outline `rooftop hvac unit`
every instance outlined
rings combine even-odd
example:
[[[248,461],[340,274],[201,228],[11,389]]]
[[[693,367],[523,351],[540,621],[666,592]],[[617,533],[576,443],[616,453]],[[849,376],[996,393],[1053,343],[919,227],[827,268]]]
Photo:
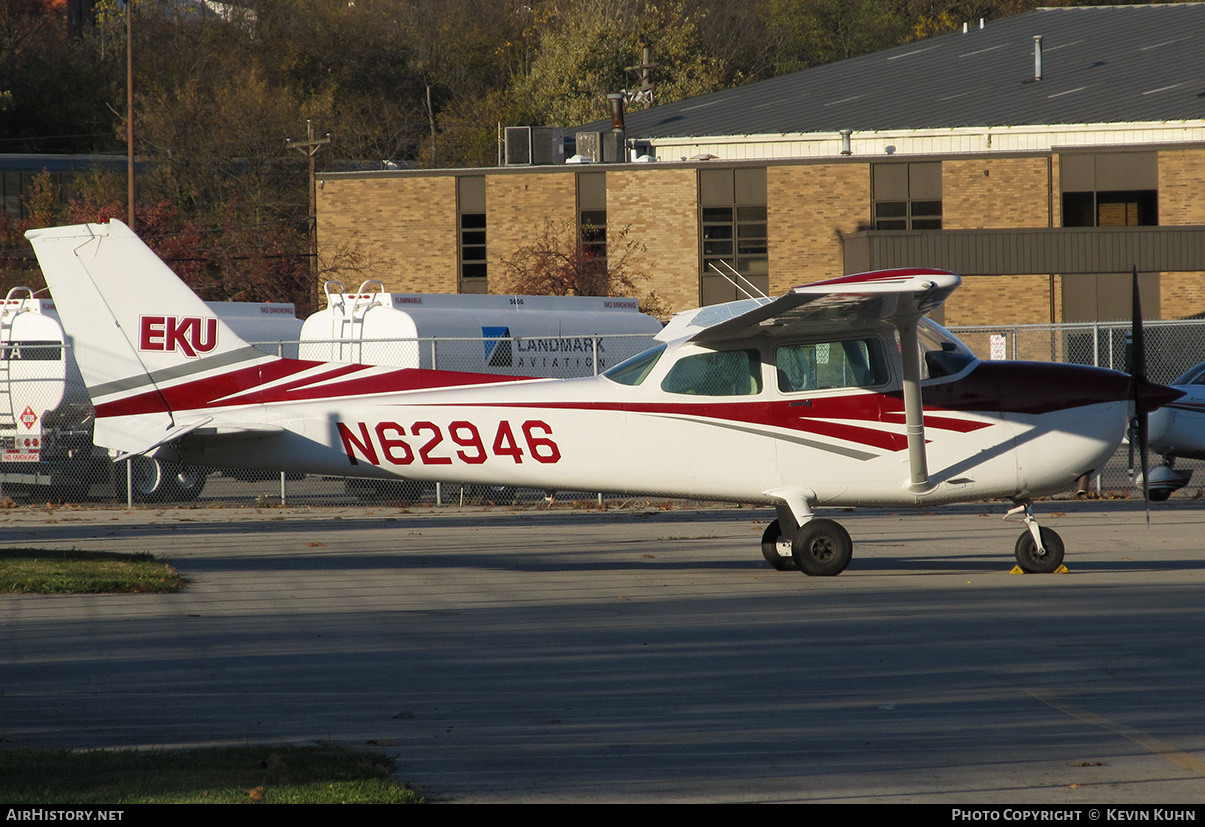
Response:
[[[626,161],[624,147],[623,132],[582,132],[576,133],[576,153],[588,157],[594,163],[612,163]]]
[[[556,127],[505,127],[505,165],[543,165],[564,163],[563,129]]]
[[[587,158],[593,163],[597,163],[601,162],[602,151],[601,150],[601,137],[602,133],[596,132],[579,132],[575,134],[576,142],[576,154]]]
[[[602,153],[602,161],[606,163],[614,163],[626,161],[624,133],[613,131],[600,134]]]

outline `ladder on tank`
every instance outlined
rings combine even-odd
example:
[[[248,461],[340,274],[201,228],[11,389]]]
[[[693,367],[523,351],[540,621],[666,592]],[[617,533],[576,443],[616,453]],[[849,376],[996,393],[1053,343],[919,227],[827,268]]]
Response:
[[[378,303],[378,296],[385,296],[385,286],[380,280],[371,279],[363,281],[357,292],[351,295],[352,300],[349,308],[348,295],[342,282],[331,280],[324,282],[324,291],[327,301],[327,306],[331,309],[332,325],[331,333],[333,361],[362,362],[364,317],[368,309]],[[380,289],[378,294],[370,294],[367,289],[374,284]],[[341,309],[338,315],[333,311],[337,305]],[[331,287],[338,286],[338,291],[332,294]],[[337,355],[333,352],[337,345],[339,351]]]
[[[16,424],[18,412],[13,409],[12,400],[10,364],[15,355],[16,345],[10,340],[13,321],[18,314],[26,310],[26,300],[34,300],[34,293],[30,287],[18,286],[9,290],[0,308],[0,448],[8,447],[9,437],[15,439],[17,432]],[[21,296],[22,292],[27,295]]]

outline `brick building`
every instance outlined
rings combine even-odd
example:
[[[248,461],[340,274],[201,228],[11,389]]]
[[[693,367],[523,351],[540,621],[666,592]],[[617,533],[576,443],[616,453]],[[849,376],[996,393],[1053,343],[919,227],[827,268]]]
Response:
[[[657,294],[678,310],[739,297],[711,266],[732,267],[771,296],[798,284],[862,270],[907,265],[944,267],[964,274],[964,287],[945,305],[946,322],[1008,324],[1128,317],[1128,272],[1138,266],[1149,316],[1177,319],[1205,312],[1205,66],[1195,58],[1205,40],[1205,4],[1183,5],[1044,9],[871,55],[627,115],[624,134],[616,136],[609,121],[569,130],[566,141],[586,163],[559,163],[560,135],[550,130],[510,131],[507,138],[551,162],[476,169],[324,173],[318,201],[319,239],[324,253],[354,245],[380,268],[389,289],[440,292],[496,292],[503,259],[533,239],[547,219],[616,233],[622,228],[646,248],[642,263]],[[621,158],[645,158],[605,163],[607,145]]]

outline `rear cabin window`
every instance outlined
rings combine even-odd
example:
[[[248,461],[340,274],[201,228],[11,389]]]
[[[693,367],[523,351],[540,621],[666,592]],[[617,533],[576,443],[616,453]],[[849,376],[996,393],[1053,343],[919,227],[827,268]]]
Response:
[[[736,351],[706,352],[682,357],[671,369],[661,383],[662,390],[670,393],[712,396],[733,396],[756,395],[762,391],[761,366],[758,350],[740,350]]]
[[[889,376],[881,342],[874,338],[788,345],[776,349],[777,384],[780,391],[786,393],[852,387],[870,387],[886,384]]]

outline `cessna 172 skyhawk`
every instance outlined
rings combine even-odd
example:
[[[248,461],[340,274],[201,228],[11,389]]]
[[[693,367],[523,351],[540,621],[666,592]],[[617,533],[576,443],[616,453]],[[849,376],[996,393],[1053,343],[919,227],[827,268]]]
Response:
[[[839,523],[812,515],[819,506],[920,506],[994,498],[1011,499],[1027,525],[1016,545],[1016,558],[1026,571],[1049,572],[1060,566],[1065,548],[1057,534],[1034,521],[1030,498],[1066,490],[1082,474],[1100,468],[1122,440],[1133,398],[1144,411],[1175,397],[1175,392],[1116,372],[1072,365],[983,362],[923,314],[939,306],[961,281],[943,270],[903,269],[849,276],[796,288],[778,299],[741,302],[679,314],[661,334],[659,345],[593,378],[517,380],[511,377],[291,360],[265,355],[238,338],[120,221],[28,231],[96,410],[94,442],[120,451],[199,465],[508,485],[557,490],[596,490],[774,505],[778,518],[765,531],[761,550],[772,567],[835,576],[849,564],[853,542]]]

